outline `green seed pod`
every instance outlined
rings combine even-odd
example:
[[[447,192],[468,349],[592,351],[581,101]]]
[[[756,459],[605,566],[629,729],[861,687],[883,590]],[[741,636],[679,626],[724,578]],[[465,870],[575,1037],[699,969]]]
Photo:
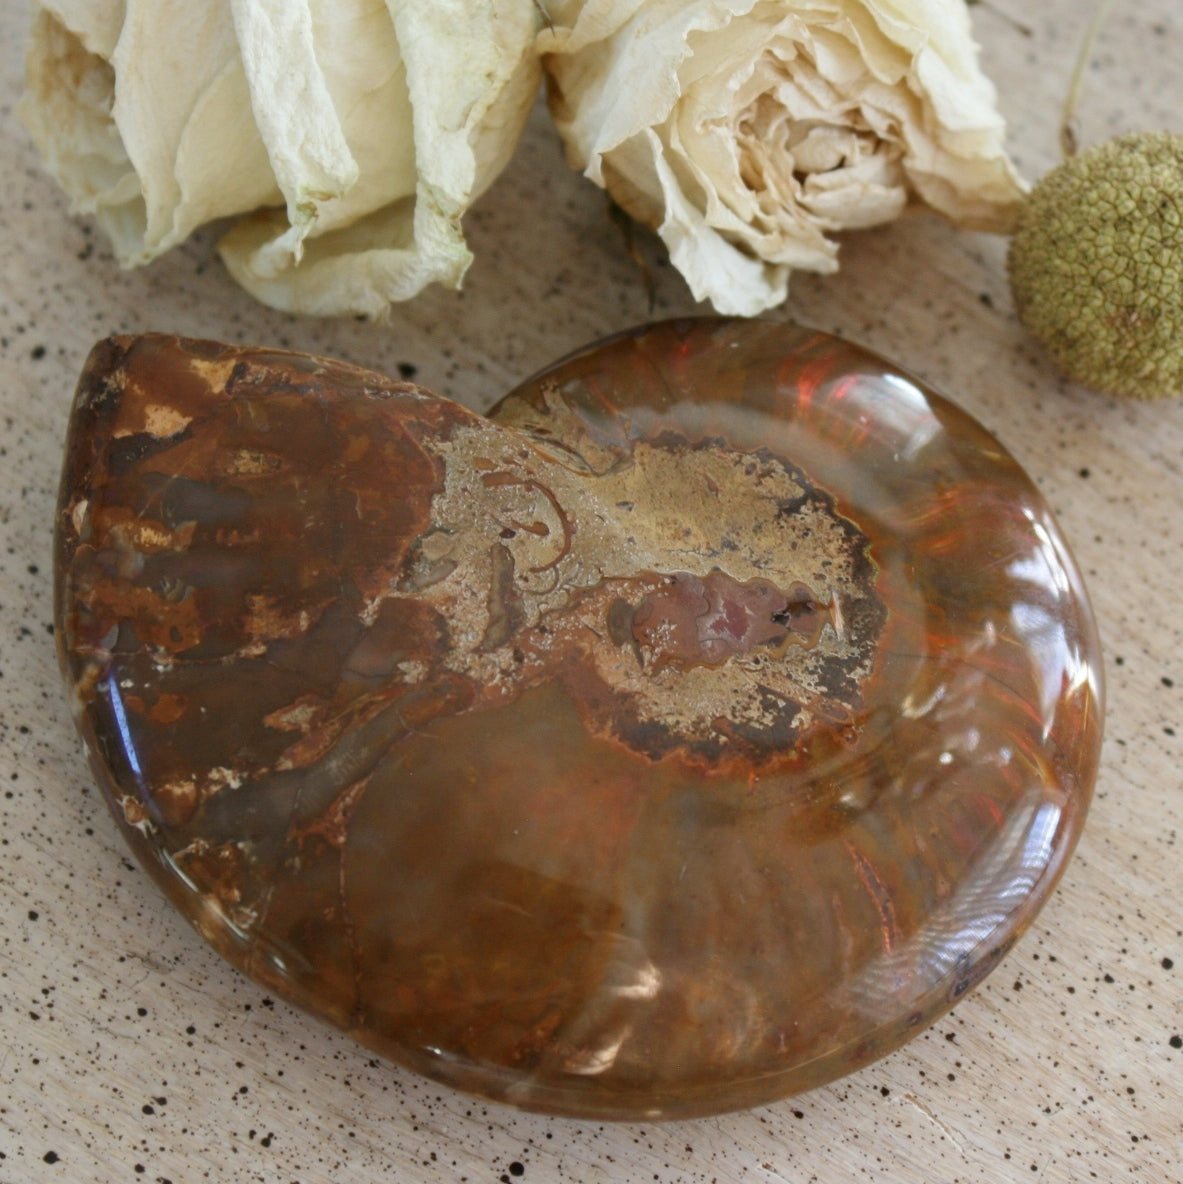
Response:
[[[1183,395],[1183,136],[1161,132],[1123,135],[1072,156],[1047,174],[1036,186],[1022,208],[1007,258],[1011,288],[1019,320],[1047,349],[1067,377],[1101,392],[1143,399]]]

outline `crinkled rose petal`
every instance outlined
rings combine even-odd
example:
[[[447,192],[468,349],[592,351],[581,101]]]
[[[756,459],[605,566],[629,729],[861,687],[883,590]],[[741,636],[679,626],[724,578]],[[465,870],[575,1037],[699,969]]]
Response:
[[[609,191],[623,208],[658,231],[697,297],[711,300],[720,311],[758,312],[784,300],[792,269],[831,271],[835,265],[834,232],[876,225],[896,217],[910,204],[927,204],[963,227],[1000,231],[1011,228],[1024,188],[1006,155],[993,88],[979,67],[965,0],[553,0],[538,44],[551,79],[551,107],[572,164]]]
[[[439,219],[409,197],[386,206],[347,225],[306,240],[301,262],[267,279],[245,267],[282,234],[287,224],[282,212],[265,212],[240,220],[219,242],[219,251],[233,277],[264,304],[310,315],[339,315],[343,310],[373,318],[382,317],[390,303],[411,298],[430,282],[458,282],[471,258],[462,238],[442,226]]]
[[[319,64],[312,9],[306,0],[229,0],[256,124],[265,144],[272,172],[285,201],[289,228],[275,239],[265,257],[259,260],[260,270],[279,270],[288,262],[299,263],[304,239],[314,227],[322,207],[343,197],[358,180],[359,170],[337,112],[329,82]]]
[[[244,286],[273,305],[298,311],[379,315],[390,301],[408,298],[431,281],[458,285],[470,260],[459,218],[505,164],[517,142],[537,88],[538,66],[532,47],[539,17],[533,0],[432,0],[229,0],[192,5],[176,0],[44,0],[34,20],[27,60],[28,89],[20,111],[41,153],[79,211],[95,214],[124,265],[143,264],[212,220],[248,215],[220,244],[229,269]]]
[[[28,89],[20,110],[45,160],[81,212],[93,213],[111,238],[119,261],[128,266],[145,262],[181,241],[206,220],[247,210],[277,197],[261,141],[254,131],[229,11],[166,0],[110,1],[89,6],[59,5],[36,14],[27,57]],[[217,143],[211,143],[210,127],[218,127]]]
[[[36,15],[30,40],[37,52],[29,54],[26,93],[19,110],[48,167],[71,196],[76,211],[89,214],[120,209],[139,198],[140,187],[123,144],[111,123],[110,112],[113,101],[114,75],[108,63],[91,51],[84,33],[75,34],[45,10]]]
[[[659,232],[669,252],[671,261],[683,276],[696,299],[712,299],[718,311],[727,315],[753,316],[778,301],[778,294],[787,284],[788,268],[759,260],[739,252],[714,228],[707,224],[700,210],[686,198],[659,150],[655,155],[655,166],[667,205]]]
[[[460,0],[434,0],[429,6],[410,0],[387,0],[391,41],[382,60],[398,62],[399,99],[407,106],[405,116],[383,118],[358,107],[346,124],[348,141],[405,121],[411,133],[403,143],[407,166],[394,170],[383,203],[360,200],[367,176],[341,200],[326,207],[307,238],[299,265],[275,268],[271,244],[278,241],[284,225],[269,214],[246,220],[224,237],[218,247],[229,270],[246,289],[264,302],[291,311],[318,314],[352,312],[378,317],[391,302],[408,299],[432,281],[457,287],[472,259],[459,225],[461,216],[508,162],[532,103],[540,72],[532,49],[538,14],[531,0],[498,0],[476,5]],[[354,150],[359,159],[374,159],[380,151],[375,146],[368,154]]]

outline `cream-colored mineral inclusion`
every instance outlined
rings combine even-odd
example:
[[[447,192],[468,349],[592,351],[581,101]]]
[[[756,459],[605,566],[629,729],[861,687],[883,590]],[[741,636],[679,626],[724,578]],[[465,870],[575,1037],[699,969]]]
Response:
[[[827,694],[823,668],[837,660],[858,681],[869,671],[870,652],[852,666],[852,641],[843,626],[844,602],[861,595],[856,576],[862,537],[784,463],[765,451],[748,452],[665,437],[591,454],[584,439],[570,456],[564,445],[491,423],[476,422],[429,446],[443,463],[444,485],[431,504],[431,527],[420,536],[404,589],[427,600],[448,623],[451,645],[443,663],[473,681],[492,699],[512,696],[554,671],[559,654],[590,663],[602,684],[625,699],[634,718],[686,736],[770,727],[795,709],[794,733],[809,725],[816,702]],[[696,581],[724,578],[727,588],[764,588],[782,609],[793,590],[807,589],[824,622],[808,640],[781,632],[781,642],[734,646],[719,660],[670,661],[679,632],[694,631]],[[692,602],[680,620],[660,616],[672,595]],[[704,598],[699,615],[705,621],[711,608]],[[646,615],[643,634],[632,624]]]

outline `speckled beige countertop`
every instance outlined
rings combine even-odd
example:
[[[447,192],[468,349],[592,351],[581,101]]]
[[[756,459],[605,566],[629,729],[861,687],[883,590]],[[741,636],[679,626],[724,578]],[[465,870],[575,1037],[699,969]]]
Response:
[[[1104,766],[1084,838],[1050,906],[988,982],[906,1049],[835,1085],[756,1112],[681,1124],[600,1126],[534,1117],[456,1095],[380,1062],[263,993],[209,951],[130,860],[89,776],[65,708],[51,636],[51,534],[63,429],[76,375],[89,346],[103,334],[152,328],[331,353],[387,372],[413,365],[419,382],[478,408],[556,355],[650,316],[644,288],[598,192],[568,172],[544,119],[536,116],[513,167],[468,219],[477,260],[462,295],[433,291],[398,310],[387,325],[300,321],[262,309],[227,279],[204,236],[140,272],[120,273],[96,229],[71,217],[13,114],[21,83],[22,5],[0,8],[0,117],[6,164],[0,177],[0,762],[0,1184],[413,1182],[787,1182],[1183,1181],[1183,405],[1122,404],[1064,384],[1016,325],[1004,279],[1004,241],[959,233],[928,216],[848,238],[837,277],[798,277],[785,314],[883,351],[959,401],[1019,455],[1053,505],[1088,577],[1106,645],[1109,707]],[[973,9],[986,67],[998,83],[1014,156],[1030,178],[1056,161],[1060,104],[1086,19],[1079,0],[992,0]],[[1183,14],[1176,0],[1121,5],[1098,45],[1083,102],[1082,141],[1146,125],[1181,131]],[[657,278],[656,317],[693,309],[682,283],[645,239]]]

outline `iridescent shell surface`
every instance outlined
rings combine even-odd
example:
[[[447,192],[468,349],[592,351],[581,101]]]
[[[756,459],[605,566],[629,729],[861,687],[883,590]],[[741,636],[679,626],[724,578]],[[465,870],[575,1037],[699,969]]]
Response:
[[[1096,774],[1103,712],[1098,640],[1081,579],[1044,500],[1006,451],[972,419],[884,361],[823,334],[778,324],[708,319],[654,325],[596,345],[523,384],[484,418],[416,387],[321,358],[150,335],[100,343],[83,373],[72,419],[58,520],[57,630],[66,677],[97,776],[131,846],[181,912],[237,967],[396,1062],[456,1087],[533,1109],[601,1118],[674,1118],[769,1102],[865,1065],[923,1029],[996,965],[1048,896],[1078,836]]]

